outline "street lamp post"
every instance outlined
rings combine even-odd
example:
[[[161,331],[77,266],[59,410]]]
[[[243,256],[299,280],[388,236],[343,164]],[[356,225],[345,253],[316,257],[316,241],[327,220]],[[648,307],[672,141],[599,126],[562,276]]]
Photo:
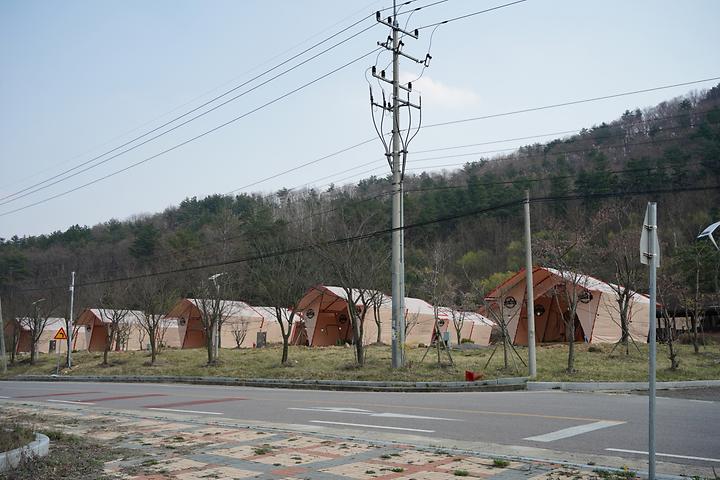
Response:
[[[212,281],[216,288],[216,298],[217,304],[213,305],[213,316],[214,318],[212,328],[212,344],[213,362],[217,361],[219,346],[219,330],[220,314],[219,310],[220,296],[220,284],[216,281],[220,277],[227,274],[226,272],[221,272],[210,276],[208,279]]]

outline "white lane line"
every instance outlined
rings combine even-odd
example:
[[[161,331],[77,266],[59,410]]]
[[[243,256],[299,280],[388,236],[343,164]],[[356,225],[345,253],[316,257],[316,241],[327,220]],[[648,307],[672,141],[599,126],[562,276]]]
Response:
[[[388,418],[418,419],[423,420],[459,421],[461,420],[448,418],[428,416],[424,416],[395,413],[378,413],[367,410],[338,407],[315,407],[311,408],[289,407],[288,410],[301,411],[306,411],[327,413],[350,414],[364,415],[373,417]]]
[[[720,463],[720,459],[701,457],[680,455],[672,454],[656,453],[656,456],[661,456],[665,457],[685,459],[707,461]],[[609,451],[628,453],[633,453],[637,454],[648,455],[648,451],[640,451],[623,449],[611,448],[607,448],[604,450]]]
[[[358,427],[373,428],[394,430],[409,431],[427,433],[434,433],[434,430],[415,429],[411,428],[405,428],[385,426],[361,424],[325,421],[312,420],[309,422],[313,423],[348,426]]]
[[[74,401],[62,400],[48,399],[47,402],[60,403],[68,404],[83,405],[94,405],[94,403],[90,402]]]
[[[12,397],[6,396],[0,396],[1,399],[9,399]]]
[[[524,438],[527,440],[541,442],[550,442],[586,433],[597,430],[626,423],[622,421],[599,421],[592,423],[563,429],[542,435]]]
[[[147,409],[152,410],[164,411],[182,413],[198,414],[217,415],[223,415],[223,413],[215,412],[202,411],[188,410],[178,409],[162,408],[158,408],[152,407]]]

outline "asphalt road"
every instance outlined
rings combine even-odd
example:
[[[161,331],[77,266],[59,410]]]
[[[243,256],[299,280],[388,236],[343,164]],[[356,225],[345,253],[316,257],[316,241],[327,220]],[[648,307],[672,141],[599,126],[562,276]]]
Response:
[[[647,457],[647,416],[648,400],[646,396],[553,392],[416,393],[344,392],[166,384],[141,384],[18,382],[0,382],[0,401],[30,401],[58,405],[84,405],[90,408],[137,410],[172,413],[197,418],[233,419],[296,426],[306,431],[310,428],[350,431],[360,437],[371,432],[426,437],[439,445],[448,440],[532,447],[584,454],[612,456],[641,460]],[[656,430],[658,461],[720,468],[720,398],[709,400],[658,397]]]

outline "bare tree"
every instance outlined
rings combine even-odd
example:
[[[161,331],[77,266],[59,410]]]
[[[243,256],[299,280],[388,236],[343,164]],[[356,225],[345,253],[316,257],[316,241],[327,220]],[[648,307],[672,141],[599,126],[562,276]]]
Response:
[[[381,296],[383,274],[387,269],[389,248],[383,240],[374,238],[364,238],[366,239],[330,244],[315,249],[328,270],[328,274],[345,292],[355,348],[355,360],[358,365],[364,365],[365,358],[364,341],[364,324],[368,311],[372,309],[377,298]],[[346,218],[340,213],[339,219],[334,226],[334,231],[330,236],[335,242],[344,238],[357,238],[367,234],[372,225],[373,216]]]
[[[105,341],[102,365],[108,365],[108,354],[115,344],[117,349],[121,332],[128,324],[127,317],[129,313],[129,309],[122,306],[125,301],[124,295],[127,285],[125,284],[112,284],[109,288],[105,290],[100,300],[100,307],[98,310],[102,321],[105,327]]]
[[[677,335],[677,329],[678,293],[681,289],[673,276],[668,274],[668,269],[665,269],[658,277],[658,298],[661,308],[661,340],[667,344],[668,348],[668,357],[671,362],[670,370],[677,370],[679,367],[678,353],[675,347],[675,343]]]
[[[467,312],[476,310],[477,306],[472,299],[472,294],[468,292],[458,292],[454,297],[453,303],[449,305],[448,312],[451,318],[452,324],[456,334],[457,343],[459,346],[462,342],[462,330],[465,324]]]
[[[199,288],[199,298],[196,299],[196,304],[201,314],[200,318],[203,328],[205,336],[208,359],[208,364],[218,363],[219,359],[219,355],[220,339],[223,325],[229,316],[233,305],[231,301],[227,301],[222,298],[226,291],[229,284],[228,278],[228,274],[223,272],[212,276],[206,281],[201,282]],[[217,350],[214,348],[215,332],[217,332]]]
[[[274,309],[275,315],[281,330],[283,346],[281,360],[281,364],[287,364],[289,353],[289,341],[296,313],[297,303],[314,282],[308,273],[311,267],[305,256],[301,253],[280,253],[294,246],[289,231],[282,235],[259,235],[253,242],[258,259],[251,263],[249,273],[252,284],[256,287],[258,300]]]
[[[550,291],[565,326],[565,340],[568,344],[568,350],[567,373],[574,373],[575,345],[577,318],[577,309],[581,300],[585,300],[590,292],[586,289],[590,278],[579,271],[585,265],[584,261],[588,256],[589,245],[592,237],[592,230],[581,226],[572,227],[561,222],[547,229],[545,236],[536,240],[540,260],[546,265],[553,267],[561,279]]]
[[[630,307],[642,275],[642,269],[637,257],[638,231],[627,229],[627,224],[624,220],[627,215],[626,210],[618,205],[607,213],[614,217],[614,223],[618,223],[619,231],[611,235],[606,248],[601,251],[601,257],[612,262],[614,277],[614,283],[609,284],[616,296],[617,310],[621,332],[619,343],[624,347],[626,355],[629,355],[629,344],[631,339],[629,327],[630,323]]]
[[[381,314],[384,305],[385,305],[391,301],[391,297],[390,297],[379,292],[377,295],[373,295],[371,300],[371,304],[373,315],[373,319],[375,322],[377,329],[376,344],[382,344],[382,319]],[[407,328],[407,320],[406,322],[406,330]],[[407,335],[407,329],[406,332]]]
[[[448,262],[449,254],[447,247],[441,244],[436,244],[433,249],[432,254],[432,262],[429,268],[425,271],[423,286],[423,290],[431,304],[434,312],[433,337],[437,353],[437,364],[441,365],[441,349],[445,350],[449,361],[452,366],[453,363],[452,357],[442,336],[439,324],[440,318],[440,313],[444,306],[449,304],[451,299],[454,295],[454,287],[449,279],[446,271]],[[431,343],[422,358],[424,359],[432,345]]]
[[[36,363],[39,341],[53,313],[56,309],[55,299],[53,295],[47,295],[48,298],[41,298],[32,302],[29,314],[19,320],[20,326],[25,328],[29,331],[30,339],[30,362],[33,366]]]
[[[231,330],[237,347],[239,350],[247,335],[249,324],[246,318],[241,318],[237,321],[231,322]]]
[[[134,296],[138,312],[133,312],[140,326],[147,334],[150,347],[151,364],[155,364],[157,356],[160,351],[163,333],[167,328],[165,320],[165,313],[177,297],[177,293],[170,285],[167,279],[160,277],[148,277],[137,281],[134,285]]]

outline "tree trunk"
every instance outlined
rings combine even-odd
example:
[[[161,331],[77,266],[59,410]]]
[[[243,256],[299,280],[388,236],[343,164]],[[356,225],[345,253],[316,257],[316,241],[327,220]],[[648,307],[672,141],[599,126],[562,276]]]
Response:
[[[37,342],[33,341],[31,345],[31,350],[30,363],[31,365],[35,365],[36,361],[37,349]]]
[[[286,364],[288,363],[289,345],[289,334],[287,335],[283,335],[283,346],[281,364],[285,365]]]
[[[212,339],[212,335],[211,333],[207,335],[206,336],[206,346],[207,352],[208,364],[212,364],[213,362],[213,350],[212,345],[213,341]],[[210,329],[210,332],[212,332],[212,329]]]
[[[510,340],[506,324],[502,322],[501,330],[502,334],[503,346],[503,354],[504,368],[506,371],[509,367],[508,348]]]
[[[154,365],[155,363],[157,354],[155,342],[155,332],[153,332],[150,336],[151,356],[151,364]]]
[[[574,367],[575,345],[574,337],[575,335],[575,328],[574,321],[567,324],[567,328],[569,347],[568,358],[567,373],[574,373],[575,371]]]
[[[109,349],[107,345],[106,345],[104,349],[103,357],[103,361],[102,365],[108,365],[108,353]]]
[[[699,281],[700,267],[699,269],[699,265],[696,269],[695,302],[695,306],[694,311],[692,317],[692,333],[691,337],[695,355],[699,353],[698,330],[698,324],[699,320],[698,315],[700,311],[700,301],[699,294],[700,290]]]

